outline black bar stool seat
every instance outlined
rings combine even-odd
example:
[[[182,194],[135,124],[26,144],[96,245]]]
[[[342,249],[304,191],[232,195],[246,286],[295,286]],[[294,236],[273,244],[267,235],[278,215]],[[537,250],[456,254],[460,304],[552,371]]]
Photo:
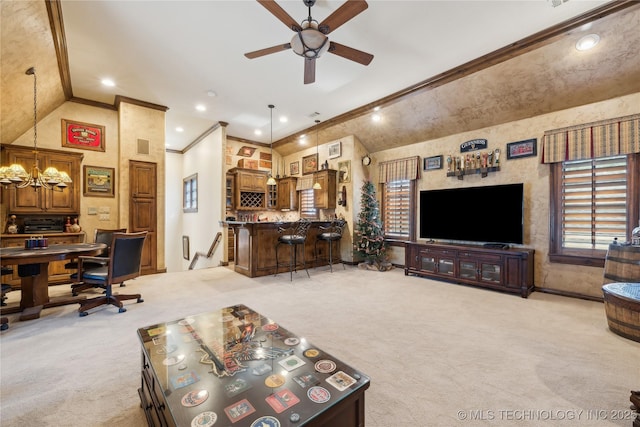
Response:
[[[321,232],[317,236],[314,248],[316,266],[318,261],[318,242],[327,242],[329,250],[329,259],[330,270],[332,273],[332,265],[334,262],[332,253],[333,243],[341,240],[346,221],[343,219],[339,219],[331,222],[330,226],[324,227],[320,226],[319,228]],[[347,269],[346,268],[340,257],[337,261],[343,264],[343,269]]]
[[[305,256],[305,245],[307,234],[311,224],[309,220],[305,218],[301,218],[301,219],[293,223],[287,228],[279,227],[277,231],[281,234],[276,245],[276,271],[274,276],[277,276],[280,265],[278,258],[278,250],[281,244],[288,245],[290,249],[290,257],[288,265],[290,274],[290,280],[292,281],[292,273],[297,270],[298,263],[297,252],[298,247],[302,246],[302,266],[305,270],[309,278],[310,278],[306,265]]]

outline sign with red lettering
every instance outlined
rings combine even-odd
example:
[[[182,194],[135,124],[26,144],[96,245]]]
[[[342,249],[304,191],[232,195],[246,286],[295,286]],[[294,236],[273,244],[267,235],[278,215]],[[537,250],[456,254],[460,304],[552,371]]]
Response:
[[[62,119],[62,146],[64,147],[77,148],[98,151],[105,151],[105,144],[104,140],[105,136],[105,127],[98,125],[72,121]]]

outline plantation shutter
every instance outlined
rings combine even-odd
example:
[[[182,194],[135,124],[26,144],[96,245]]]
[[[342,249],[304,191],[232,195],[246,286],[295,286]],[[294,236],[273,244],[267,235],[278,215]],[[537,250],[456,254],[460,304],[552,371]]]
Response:
[[[318,213],[316,208],[314,207],[315,203],[314,198],[314,191],[311,187],[310,189],[304,189],[299,192],[300,196],[300,216],[306,218],[317,218]]]
[[[410,233],[410,225],[411,191],[410,180],[397,180],[385,183],[384,196],[384,235],[391,238],[408,238]]]
[[[607,249],[613,238],[626,235],[627,207],[627,157],[623,155],[610,157],[584,160],[568,161],[563,162],[562,175],[562,246],[566,248],[593,249]]]

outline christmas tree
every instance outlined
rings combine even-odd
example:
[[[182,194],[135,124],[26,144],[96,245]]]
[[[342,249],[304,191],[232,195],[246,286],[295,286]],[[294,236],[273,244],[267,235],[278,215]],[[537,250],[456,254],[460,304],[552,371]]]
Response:
[[[354,244],[354,249],[355,253],[365,259],[368,264],[375,264],[378,269],[386,262],[386,256],[387,244],[384,238],[384,233],[382,221],[380,217],[379,205],[375,195],[375,185],[369,181],[365,181],[361,189],[361,208],[356,226]]]

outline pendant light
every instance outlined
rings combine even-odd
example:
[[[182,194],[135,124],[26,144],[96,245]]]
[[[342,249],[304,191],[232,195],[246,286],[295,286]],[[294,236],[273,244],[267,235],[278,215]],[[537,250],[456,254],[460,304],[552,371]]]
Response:
[[[269,103],[268,107],[270,110],[270,135],[271,157],[271,170],[269,173],[267,181],[267,185],[272,186],[278,185],[277,184],[277,183],[273,176],[272,171],[273,173],[273,164],[274,160],[273,155],[273,146],[272,148],[273,142],[273,111],[274,105],[270,104]]]
[[[316,126],[316,168],[318,172],[319,168],[319,164],[318,143],[318,125],[320,122],[320,120],[315,120]],[[317,173],[315,175],[315,183],[314,183],[312,188],[315,190],[320,190],[322,189],[321,185],[317,180]]]
[[[35,68],[31,67],[24,73],[27,75],[33,75],[34,87],[33,91],[34,121],[34,148],[33,146],[34,160],[29,172],[20,164],[13,164],[0,167],[0,184],[17,188],[24,188],[29,186],[37,190],[41,188],[54,191],[63,191],[72,181],[67,172],[63,171],[58,171],[54,166],[49,166],[43,172],[39,167],[37,141],[37,81]]]

